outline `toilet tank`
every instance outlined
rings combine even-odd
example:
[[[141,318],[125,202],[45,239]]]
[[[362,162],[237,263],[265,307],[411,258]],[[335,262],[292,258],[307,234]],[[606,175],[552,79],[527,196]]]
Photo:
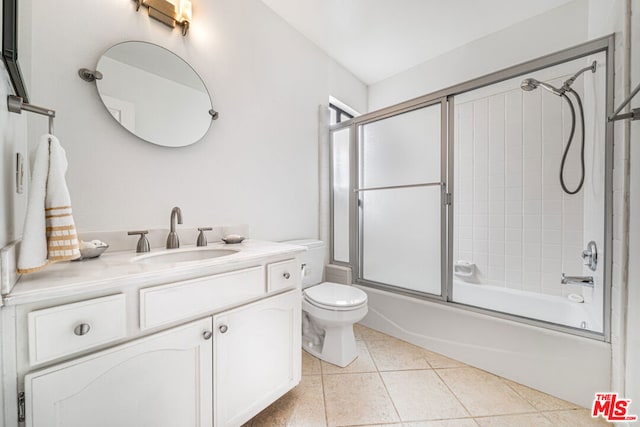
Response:
[[[284,241],[284,243],[308,247],[307,251],[301,254],[302,263],[306,265],[304,270],[304,274],[302,278],[302,288],[304,288],[318,284],[322,282],[323,276],[325,256],[325,246],[323,241],[311,239],[303,239],[299,240]]]

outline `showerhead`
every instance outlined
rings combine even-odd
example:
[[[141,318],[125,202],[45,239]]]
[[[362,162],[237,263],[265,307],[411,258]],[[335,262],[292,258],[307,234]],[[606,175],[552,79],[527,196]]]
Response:
[[[522,81],[521,85],[521,89],[525,91],[532,91],[540,87],[541,87],[550,92],[554,94],[559,96],[563,95],[564,91],[560,89],[558,89],[551,85],[547,83],[541,82],[533,78],[527,78]]]
[[[538,86],[539,82],[535,79],[531,78],[527,78],[522,81],[521,85],[521,89],[524,91],[531,91],[535,90]]]

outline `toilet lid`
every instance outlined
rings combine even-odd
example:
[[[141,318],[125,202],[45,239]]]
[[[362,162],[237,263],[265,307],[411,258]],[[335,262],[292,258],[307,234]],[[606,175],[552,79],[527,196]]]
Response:
[[[361,290],[352,286],[345,285],[328,282],[324,283],[304,289],[305,298],[311,303],[320,307],[334,309],[352,309],[361,306],[367,302],[367,294]]]

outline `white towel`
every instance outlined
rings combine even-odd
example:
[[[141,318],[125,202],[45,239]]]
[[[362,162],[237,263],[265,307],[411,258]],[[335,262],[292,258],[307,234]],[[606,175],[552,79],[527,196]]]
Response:
[[[42,136],[36,151],[29,194],[28,202],[18,266],[18,273],[30,273],[38,271],[50,264],[59,261],[76,259],[80,257],[79,244],[73,218],[71,212],[71,204],[69,192],[65,180],[65,175],[68,165],[65,152],[56,136],[46,134]]]

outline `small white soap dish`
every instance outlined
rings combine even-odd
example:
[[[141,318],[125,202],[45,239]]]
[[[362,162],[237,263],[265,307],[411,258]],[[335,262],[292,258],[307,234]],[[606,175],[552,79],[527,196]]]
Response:
[[[90,241],[80,241],[79,249],[82,256],[75,260],[81,260],[95,258],[99,257],[110,246],[106,243],[98,240],[94,240]]]
[[[577,303],[584,303],[584,297],[578,294],[574,293],[571,293],[567,296],[570,301]]]
[[[221,238],[226,244],[234,244],[241,243],[244,239],[245,241],[245,237],[237,234],[231,234]]]

